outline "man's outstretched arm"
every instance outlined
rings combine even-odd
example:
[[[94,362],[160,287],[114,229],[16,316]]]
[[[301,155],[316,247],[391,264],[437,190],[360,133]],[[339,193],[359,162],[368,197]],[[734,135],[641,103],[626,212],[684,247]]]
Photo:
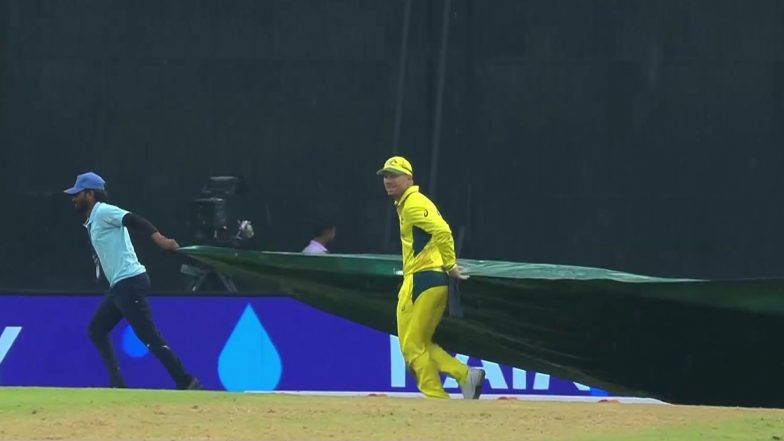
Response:
[[[133,231],[150,237],[158,247],[166,251],[173,251],[179,248],[179,244],[173,239],[168,238],[160,233],[156,227],[149,221],[140,215],[133,213],[127,213],[123,218],[122,222],[124,226]]]

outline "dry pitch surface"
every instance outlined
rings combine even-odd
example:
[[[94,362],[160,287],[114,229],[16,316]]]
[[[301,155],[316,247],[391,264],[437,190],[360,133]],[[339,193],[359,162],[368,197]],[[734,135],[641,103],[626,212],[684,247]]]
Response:
[[[519,401],[447,401],[377,397],[328,397],[130,390],[16,388],[0,388],[0,440],[373,440],[547,440],[603,441],[626,440],[708,441],[737,440],[784,441],[784,410],[745,409],[608,403],[550,403]]]

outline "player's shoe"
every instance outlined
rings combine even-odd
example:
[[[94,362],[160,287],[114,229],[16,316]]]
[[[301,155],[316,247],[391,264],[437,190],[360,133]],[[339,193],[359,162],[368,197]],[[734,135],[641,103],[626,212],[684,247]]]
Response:
[[[485,377],[485,372],[483,369],[475,368],[469,368],[469,372],[466,381],[460,385],[464,399],[477,399],[480,397]]]
[[[189,384],[183,388],[181,389],[188,390],[204,390],[203,386],[197,378],[193,377]]]

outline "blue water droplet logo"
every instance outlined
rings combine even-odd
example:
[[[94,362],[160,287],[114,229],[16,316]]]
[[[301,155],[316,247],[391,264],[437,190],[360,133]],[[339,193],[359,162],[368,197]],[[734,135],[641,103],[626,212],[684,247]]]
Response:
[[[229,391],[266,391],[275,390],[280,380],[282,372],[282,365],[280,357],[276,348],[252,307],[249,303],[245,308],[222,350],[218,360],[218,376],[225,389]]]
[[[131,326],[126,326],[122,335],[122,346],[125,353],[132,358],[141,358],[148,354],[149,350],[145,344],[137,337]]]

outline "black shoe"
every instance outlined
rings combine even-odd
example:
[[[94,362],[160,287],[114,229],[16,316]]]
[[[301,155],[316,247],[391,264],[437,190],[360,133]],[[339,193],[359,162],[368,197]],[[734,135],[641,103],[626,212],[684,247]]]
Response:
[[[196,377],[193,377],[187,386],[179,388],[182,390],[204,390],[204,387]]]
[[[124,380],[120,374],[118,373],[111,375],[110,376],[110,380],[109,387],[112,388],[122,388],[122,389],[126,388],[126,385]]]

